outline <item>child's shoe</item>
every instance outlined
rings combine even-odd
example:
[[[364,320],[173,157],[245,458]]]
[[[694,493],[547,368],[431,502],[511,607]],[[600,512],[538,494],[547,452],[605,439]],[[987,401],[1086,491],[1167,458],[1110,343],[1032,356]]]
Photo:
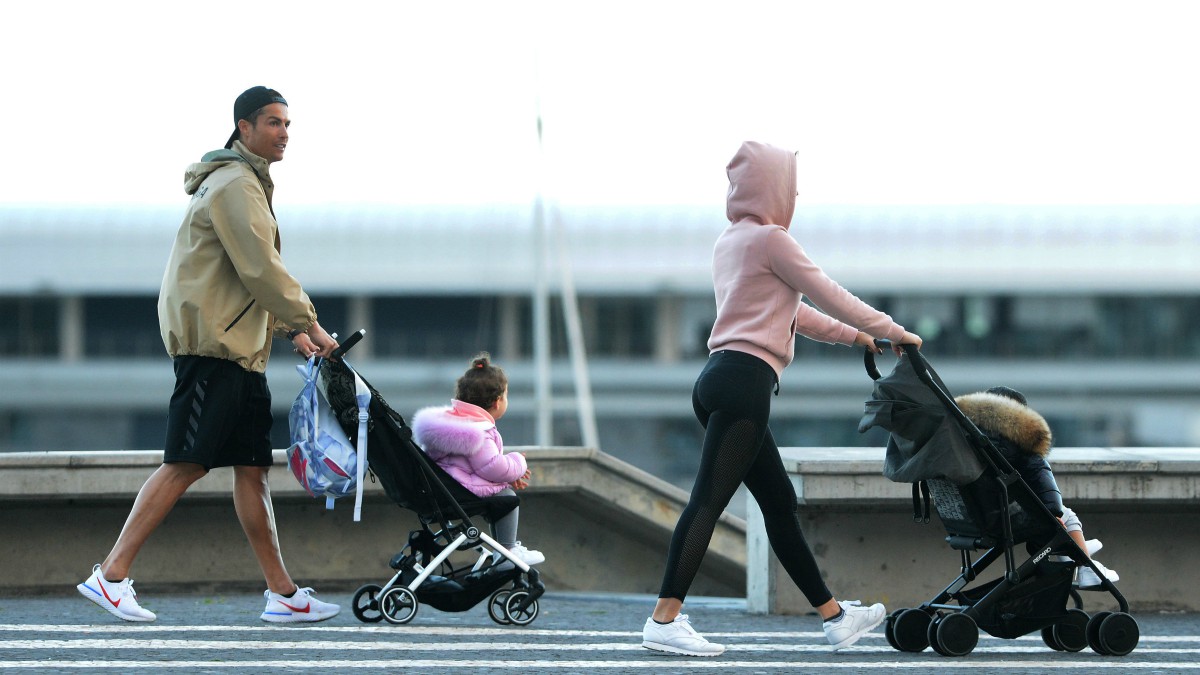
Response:
[[[77,590],[84,596],[117,617],[126,621],[143,622],[155,621],[156,617],[154,613],[139,606],[131,579],[126,578],[119,582],[112,582],[104,579],[100,565],[96,563],[90,577],[77,586]]]
[[[531,567],[545,562],[545,556],[539,551],[526,548],[519,540],[518,541],[511,545],[505,546],[514,558],[521,560],[527,565]],[[493,555],[492,562],[492,571],[497,572],[505,572],[517,568],[515,564],[497,550]]]
[[[884,605],[877,603],[867,607],[861,607],[860,601],[838,601],[843,613],[838,619],[823,621],[823,628],[826,636],[835,651],[849,646],[857,642],[860,638],[882,622],[886,614]]]
[[[540,551],[529,549],[523,545],[519,540],[513,546],[508,547],[510,552],[517,558],[522,560],[527,565],[534,566],[545,562],[545,556]]]
[[[1101,586],[1101,580],[1091,568],[1086,566],[1080,566],[1075,584],[1080,589],[1093,588]],[[1097,567],[1107,580],[1114,583],[1119,580],[1119,575],[1114,571],[1107,568],[1098,561],[1092,560],[1092,563]]]
[[[723,645],[710,642],[693,629],[686,614],[679,614],[670,624],[659,624],[651,618],[647,619],[643,629],[643,647],[652,650],[677,655],[701,657],[715,657],[726,651]]]
[[[338,605],[321,601],[313,597],[314,589],[306,587],[298,589],[290,598],[273,592],[269,590],[264,591],[264,596],[267,600],[266,607],[260,618],[264,621],[278,623],[316,622],[330,618],[338,614],[341,609]]]

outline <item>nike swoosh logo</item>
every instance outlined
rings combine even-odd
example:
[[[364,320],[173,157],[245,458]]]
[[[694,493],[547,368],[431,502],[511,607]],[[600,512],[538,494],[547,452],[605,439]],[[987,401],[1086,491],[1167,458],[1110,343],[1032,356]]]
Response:
[[[109,596],[103,584],[102,580],[98,578],[97,580],[97,584],[100,588],[105,598],[115,607],[119,607],[121,600],[119,599],[115,601]]]
[[[310,611],[311,603],[307,604],[303,609],[291,606],[284,602],[280,601],[280,604],[292,611],[300,613],[307,613]]]

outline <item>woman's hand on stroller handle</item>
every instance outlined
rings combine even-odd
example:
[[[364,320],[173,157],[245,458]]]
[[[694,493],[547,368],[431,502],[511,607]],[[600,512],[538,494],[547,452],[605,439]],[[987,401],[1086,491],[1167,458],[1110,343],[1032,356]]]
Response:
[[[922,339],[916,334],[906,331],[900,342],[897,343],[887,339],[875,339],[867,334],[860,331],[854,344],[863,344],[860,340],[865,336],[869,342],[865,344],[864,357],[864,364],[867,372],[874,381],[880,379],[881,375],[876,366],[874,356],[889,348],[899,357],[908,352],[915,365],[919,362],[918,353],[923,343]]]
[[[865,333],[859,332],[860,337],[866,335],[871,341],[867,349],[877,354],[882,353],[884,349],[891,349],[898,357],[903,355],[907,349],[920,350],[923,344],[922,338],[918,335],[909,331],[905,331],[904,335],[898,343],[888,339],[874,339]],[[855,344],[860,344],[857,339]]]

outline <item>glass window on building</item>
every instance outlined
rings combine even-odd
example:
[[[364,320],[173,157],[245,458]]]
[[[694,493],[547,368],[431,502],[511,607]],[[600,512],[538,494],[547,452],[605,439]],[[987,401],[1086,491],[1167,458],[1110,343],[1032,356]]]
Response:
[[[122,296],[118,297],[90,297],[84,299],[84,354],[89,357],[114,357],[121,358],[159,356],[165,352],[159,328],[157,310],[157,298],[153,296]]]
[[[1192,296],[1134,296],[1130,297],[1109,297],[1101,300],[1101,329],[1106,338],[1099,346],[1103,355],[1133,358],[1188,358],[1200,355],[1200,298]]]
[[[633,297],[596,297],[582,299],[586,345],[589,354],[610,357],[631,357],[648,358],[653,355],[655,320],[655,298]]]
[[[325,296],[311,295],[310,299],[317,312],[319,324],[329,333],[337,333],[340,339],[344,339],[356,330],[364,327],[348,325],[348,304],[345,297],[337,296]]]
[[[413,359],[446,358],[467,360],[479,351],[495,352],[498,348],[499,334],[499,301],[495,296],[445,297],[379,297],[372,300],[372,319],[374,327],[373,349],[376,357]]]
[[[1098,298],[1081,296],[1028,296],[1013,298],[1011,326],[1016,356],[1080,359],[1095,355],[1096,343],[1102,321]]]
[[[59,347],[59,304],[56,298],[26,297],[2,297],[0,303],[0,355],[8,357],[45,357],[58,355]]]

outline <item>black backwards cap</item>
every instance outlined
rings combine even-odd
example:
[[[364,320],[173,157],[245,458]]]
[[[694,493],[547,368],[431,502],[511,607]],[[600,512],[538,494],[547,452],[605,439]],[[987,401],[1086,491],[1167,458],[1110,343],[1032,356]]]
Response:
[[[263,107],[275,103],[280,103],[286,106],[287,102],[278,91],[262,86],[256,86],[248,89],[238,96],[234,105],[234,118],[235,128],[224,147],[227,149],[231,148],[232,144],[239,136],[237,125],[238,121],[244,119],[248,120],[253,113]]]

